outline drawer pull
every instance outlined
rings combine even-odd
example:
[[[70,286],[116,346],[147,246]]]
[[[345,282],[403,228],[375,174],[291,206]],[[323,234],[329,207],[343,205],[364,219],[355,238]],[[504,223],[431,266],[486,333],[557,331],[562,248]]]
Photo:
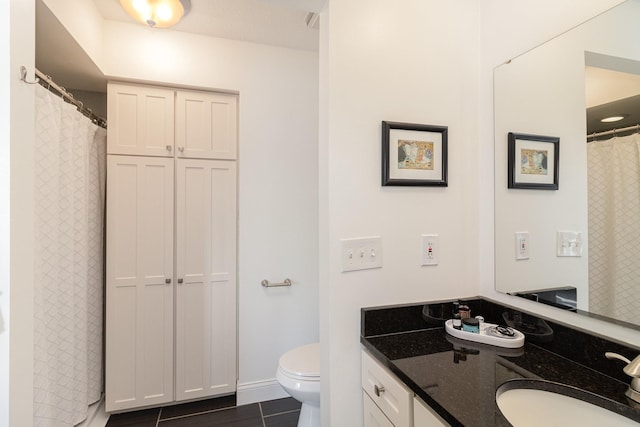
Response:
[[[378,385],[374,385],[374,391],[376,395],[376,396],[380,397],[380,394],[384,392],[385,390],[384,386],[382,386],[378,387]]]

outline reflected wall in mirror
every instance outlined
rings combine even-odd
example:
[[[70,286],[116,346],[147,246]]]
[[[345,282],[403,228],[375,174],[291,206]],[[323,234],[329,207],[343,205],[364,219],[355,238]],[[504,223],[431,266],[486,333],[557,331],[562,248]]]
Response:
[[[608,164],[596,173],[592,150],[587,148],[587,133],[599,132],[606,128],[587,128],[584,111],[603,113],[606,108],[622,108],[622,100],[634,106],[640,95],[640,28],[636,24],[640,14],[640,0],[627,1],[562,35],[496,68],[495,77],[495,276],[497,291],[513,294],[533,294],[533,298],[545,295],[544,302],[621,322],[639,324],[634,314],[640,312],[640,256],[631,248],[614,242],[640,241],[640,213],[628,214],[632,204],[640,205],[640,188],[626,195],[618,203],[606,198],[598,204],[603,211],[617,210],[617,216],[600,220],[601,226],[594,226],[593,201],[594,176],[605,176],[607,182],[620,169],[601,159],[600,164]],[[540,135],[552,135],[560,138],[560,172],[558,191],[535,191],[507,187],[507,144],[509,132]],[[528,233],[528,259],[518,259],[519,239],[523,232]],[[604,191],[608,197],[616,186],[629,187],[631,182],[640,187],[640,176],[620,180]],[[639,124],[640,119],[632,119],[631,113],[619,112],[625,119],[610,126],[617,128]],[[575,292],[554,293],[554,289],[575,289]],[[613,135],[602,135],[595,139],[609,139]],[[622,138],[622,134],[616,130],[616,142]],[[640,144],[640,134],[632,137]],[[595,92],[604,93],[596,100]],[[627,224],[621,229],[622,218]],[[628,152],[622,157],[633,157]],[[614,82],[616,87],[604,84]],[[621,73],[631,74],[623,78]]]

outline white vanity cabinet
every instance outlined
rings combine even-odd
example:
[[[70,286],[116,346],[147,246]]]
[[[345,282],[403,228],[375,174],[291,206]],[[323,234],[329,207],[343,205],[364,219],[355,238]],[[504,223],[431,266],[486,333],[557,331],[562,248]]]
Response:
[[[415,397],[414,398],[414,427],[449,427],[449,424],[442,420],[441,417],[421,400]]]
[[[408,427],[412,426],[413,414],[412,405],[413,393],[385,368],[373,359],[366,351],[362,351],[362,387],[365,393],[380,410],[382,414],[386,417],[394,427]],[[365,423],[365,427],[376,425],[375,423],[369,424]],[[379,425],[385,425],[382,419]]]
[[[361,379],[363,391],[364,427],[380,426],[387,427],[439,427],[448,426],[439,417],[419,399],[414,396],[413,392],[409,389],[388,370],[372,358],[368,351],[362,350],[362,375]]]
[[[111,146],[118,154],[107,155],[107,223],[105,406],[111,412],[232,393],[236,390],[237,338],[236,310],[237,268],[237,163],[234,159],[184,158],[184,150],[165,149],[172,155],[149,155],[148,144],[134,149],[134,145],[117,143]],[[109,128],[114,127],[120,133],[126,128],[133,132],[140,130],[140,123],[124,115],[125,128],[118,127],[122,114],[109,118]],[[110,95],[120,97],[116,104],[138,103],[122,100],[127,84],[110,85]],[[228,121],[236,126],[236,101],[227,113],[235,116]],[[130,85],[136,88],[138,100],[143,99],[144,86]],[[147,108],[145,121],[154,122],[153,114]],[[131,151],[129,155],[122,155],[124,145]],[[165,118],[163,113],[157,124],[162,127]],[[236,142],[228,149],[235,153]],[[192,146],[203,147],[201,140]],[[228,135],[238,137],[236,130]],[[149,93],[156,93],[152,86]]]

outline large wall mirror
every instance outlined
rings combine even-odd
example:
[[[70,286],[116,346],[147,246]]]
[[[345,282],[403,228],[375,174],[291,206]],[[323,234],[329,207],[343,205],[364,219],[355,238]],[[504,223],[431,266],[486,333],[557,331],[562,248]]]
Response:
[[[518,295],[563,308],[623,323],[640,329],[637,314],[640,310],[640,119],[637,112],[640,97],[640,0],[628,0],[562,35],[495,68],[495,273],[497,291]],[[553,175],[556,167],[558,174],[558,188],[542,185],[508,187],[509,175],[525,182],[542,182]],[[551,146],[543,137],[559,138],[559,154],[555,160]],[[600,120],[611,115],[621,117],[618,121],[606,123]],[[509,133],[513,142],[509,151]]]

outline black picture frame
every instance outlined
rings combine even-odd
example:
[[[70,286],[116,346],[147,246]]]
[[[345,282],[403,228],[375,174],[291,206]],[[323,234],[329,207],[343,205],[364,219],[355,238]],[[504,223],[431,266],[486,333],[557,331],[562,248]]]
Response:
[[[524,134],[508,132],[508,188],[515,189],[559,190],[559,137]]]
[[[442,126],[382,121],[382,186],[432,186],[447,187],[448,137],[448,127]]]

